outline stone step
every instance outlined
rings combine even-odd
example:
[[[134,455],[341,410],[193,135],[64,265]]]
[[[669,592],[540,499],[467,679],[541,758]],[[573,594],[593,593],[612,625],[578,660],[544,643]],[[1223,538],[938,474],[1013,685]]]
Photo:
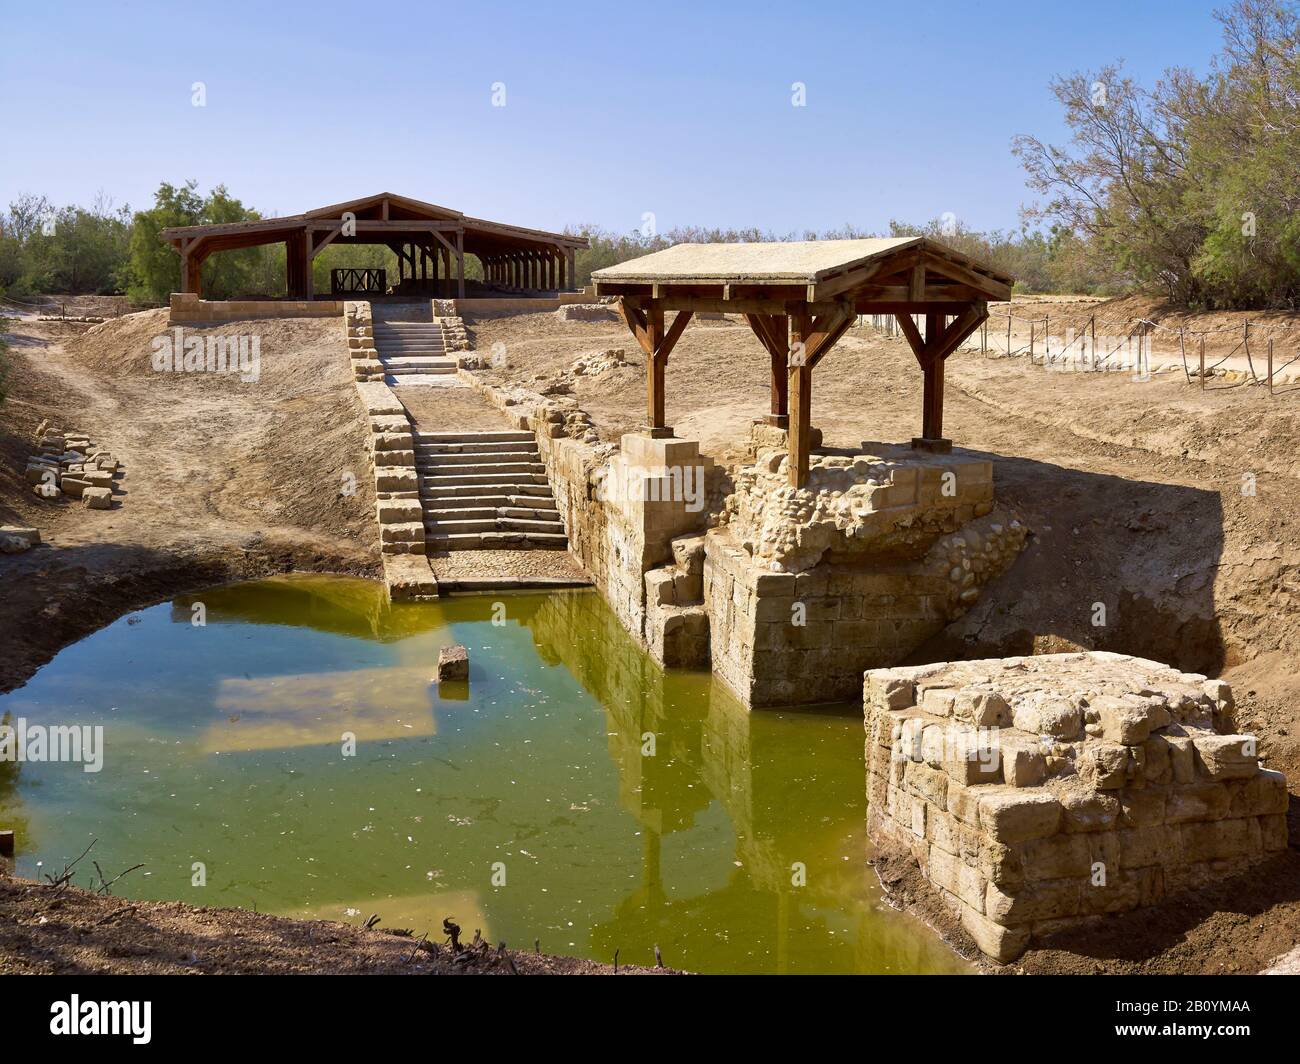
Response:
[[[514,431],[503,430],[472,433],[458,432],[417,432],[413,434],[417,444],[496,442],[537,442],[532,432],[518,430]]]
[[[474,451],[426,453],[423,449],[417,449],[417,463],[423,468],[432,468],[438,466],[448,466],[522,462],[536,464],[540,464],[536,447],[530,451],[496,451],[486,452]]]
[[[504,518],[480,518],[480,519],[445,521],[425,521],[426,537],[452,535],[463,533],[494,531],[551,534],[563,534],[563,529],[553,523]]]
[[[431,443],[419,442],[417,433],[416,451],[423,456],[466,454],[482,455],[506,452],[525,452],[531,454],[538,454],[537,442],[525,443],[514,441],[472,441],[464,443]]]
[[[474,532],[443,536],[439,535],[426,537],[426,545],[429,550],[444,550],[448,551],[482,549],[567,549],[567,537],[557,534],[513,532]]]
[[[511,474],[524,474],[537,475],[544,474],[545,468],[540,462],[521,461],[517,462],[497,462],[456,465],[444,465],[417,459],[416,467],[422,478],[435,481],[444,478],[464,479],[471,476]]]
[[[517,477],[499,483],[463,482],[443,483],[435,487],[428,484],[429,478],[424,478],[420,493],[421,501],[434,501],[445,507],[450,499],[467,497],[480,498],[487,494],[495,494],[505,497],[519,497],[528,496],[545,499],[548,504],[552,503],[549,484],[529,483],[519,483]],[[454,482],[457,478],[437,478]]]
[[[508,508],[518,511],[526,510],[558,513],[553,506],[554,501],[548,492],[542,492],[536,495],[488,494],[443,496],[435,501],[428,499],[424,500],[426,507],[435,506],[447,511],[462,509],[491,509],[495,511]]]
[[[423,511],[426,528],[431,520],[442,523],[465,520],[487,520],[508,519],[527,522],[536,522],[555,526],[561,523],[560,514],[554,509],[500,506],[462,507],[445,507],[437,504],[425,503]]]
[[[421,475],[421,496],[435,495],[440,491],[485,487],[494,487],[504,494],[534,494],[538,491],[551,491],[544,476],[530,473],[459,473],[455,475],[439,476]],[[537,491],[518,490],[531,487]]]
[[[445,374],[454,374],[457,368],[454,362],[441,362],[431,359],[395,360],[386,360],[381,358],[381,364],[386,372],[392,373],[403,372],[422,372],[430,375]]]

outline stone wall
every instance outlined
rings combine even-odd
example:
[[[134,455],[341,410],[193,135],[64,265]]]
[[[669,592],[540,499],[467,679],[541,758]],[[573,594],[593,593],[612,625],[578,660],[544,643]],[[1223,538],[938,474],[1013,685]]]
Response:
[[[232,321],[256,319],[309,317],[334,317],[344,315],[344,301],[323,299],[311,300],[202,300],[196,293],[171,293],[169,324],[213,324]]]
[[[383,373],[374,348],[372,310],[369,301],[347,301],[344,320],[344,336],[354,374],[359,401],[371,428],[370,445],[376,500],[376,513],[385,583],[391,600],[413,600],[437,595],[437,584],[426,558],[425,528],[415,461],[413,427],[403,404],[383,380]]]
[[[863,688],[867,735],[869,830],[877,843],[906,850],[981,950],[1001,963],[1016,959],[1029,945],[1090,920],[1163,902],[1180,891],[1240,872],[1287,847],[1285,777],[1259,766],[1253,736],[1232,734],[1232,694],[1227,684],[1149,661],[1103,651],[951,663],[867,671]]]

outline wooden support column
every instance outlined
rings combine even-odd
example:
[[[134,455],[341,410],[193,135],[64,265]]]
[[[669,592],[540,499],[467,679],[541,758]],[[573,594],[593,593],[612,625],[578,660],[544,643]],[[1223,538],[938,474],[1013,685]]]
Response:
[[[951,441],[943,437],[944,364],[946,359],[988,319],[987,304],[981,301],[967,305],[953,322],[946,323],[947,313],[926,311],[925,336],[921,335],[909,313],[897,312],[896,318],[923,371],[923,418],[922,435],[913,439],[912,447],[937,453],[951,452]]]
[[[944,440],[942,432],[945,358],[931,357],[923,368],[923,422],[922,437],[913,440],[913,447],[945,453],[951,450],[951,440]],[[926,313],[926,341],[939,338],[945,326],[944,314]]]
[[[789,316],[789,353],[787,358],[788,450],[787,468],[790,486],[800,489],[807,484],[811,435],[811,370],[806,345],[813,326],[811,316],[802,313]]]
[[[564,291],[568,282],[568,278],[566,268],[566,258],[558,248],[556,251],[556,260],[558,275],[558,282],[557,287],[560,291]]]
[[[577,285],[575,263],[575,249],[569,247],[566,251],[566,258],[569,288],[576,291]]]
[[[457,229],[455,241],[457,263],[456,267],[457,275],[457,299],[463,300],[465,296],[464,257],[464,229]]]
[[[647,434],[653,438],[671,438],[674,431],[666,424],[665,371],[669,356],[693,314],[689,310],[677,312],[671,325],[665,331],[665,311],[655,305],[645,310],[635,298],[623,297],[618,305],[626,324],[636,339],[646,358],[647,380]]]

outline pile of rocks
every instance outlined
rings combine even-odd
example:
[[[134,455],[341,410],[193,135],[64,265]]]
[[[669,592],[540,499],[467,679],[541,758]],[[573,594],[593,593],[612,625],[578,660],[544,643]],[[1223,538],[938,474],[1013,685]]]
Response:
[[[619,369],[630,367],[623,348],[580,354],[571,364],[568,372],[573,376],[599,377]]]
[[[729,526],[734,538],[760,563],[775,571],[802,572],[823,560],[848,561],[867,556],[914,556],[929,548],[937,536],[951,532],[993,510],[994,498],[991,461],[962,455],[948,455],[939,460],[904,447],[875,447],[871,453],[811,455],[807,486],[796,490],[788,483],[784,433],[779,434],[780,447],[760,439],[753,464],[742,467],[734,474],[735,492],[727,497],[718,524]],[[1024,539],[1017,526],[989,544],[1008,561],[1018,553]]]
[[[1016,958],[1033,942],[1088,921],[1160,902],[1176,892],[1238,873],[1287,847],[1285,777],[1260,767],[1253,736],[1231,733],[1233,701],[1229,685],[1151,661],[1112,653],[1092,652],[949,663],[868,671],[864,682],[870,831],[875,842],[901,844],[984,953],[1004,963]]]
[[[28,459],[25,475],[35,494],[41,498],[56,499],[66,496],[81,499],[87,509],[111,509],[115,480],[123,471],[122,465],[112,453],[93,444],[89,436],[80,432],[55,430],[46,419],[37,429],[37,451]]]

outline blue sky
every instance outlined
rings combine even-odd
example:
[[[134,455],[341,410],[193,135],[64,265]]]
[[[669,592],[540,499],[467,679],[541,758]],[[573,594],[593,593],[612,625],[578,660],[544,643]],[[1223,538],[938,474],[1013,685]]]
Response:
[[[1214,0],[1148,0],[1014,3],[797,0],[737,3],[382,3],[23,3],[0,4],[0,103],[6,115],[0,161],[0,204],[23,192],[43,192],[57,204],[90,201],[101,189],[118,203],[146,206],[160,180],[224,183],[247,204],[282,215],[387,189],[480,216],[553,230],[584,221],[627,232],[652,211],[661,231],[677,225],[757,226],[780,233],[844,225],[883,230],[891,217],[920,222],[950,212],[974,228],[1012,227],[1029,193],[1008,144],[1017,132],[1063,140],[1059,109],[1047,86],[1051,77],[1121,59],[1136,78],[1150,81],[1171,64],[1203,69],[1220,43]],[[206,84],[206,107],[191,106],[191,85]],[[794,82],[806,84],[806,107],[791,105]],[[505,107],[493,107],[492,84],[505,86]]]

